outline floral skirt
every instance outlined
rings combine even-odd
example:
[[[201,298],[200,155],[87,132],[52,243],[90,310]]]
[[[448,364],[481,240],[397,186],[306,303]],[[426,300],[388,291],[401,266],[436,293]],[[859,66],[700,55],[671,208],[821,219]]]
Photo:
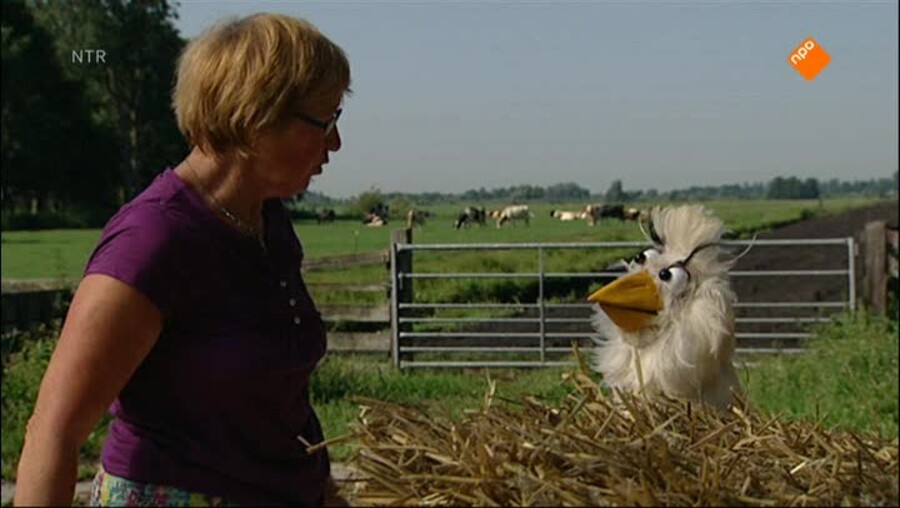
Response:
[[[169,486],[140,483],[106,473],[101,467],[93,481],[91,495],[89,502],[90,506],[126,506],[149,507],[159,506],[172,507],[216,506],[232,506],[219,497],[202,494],[188,492]]]

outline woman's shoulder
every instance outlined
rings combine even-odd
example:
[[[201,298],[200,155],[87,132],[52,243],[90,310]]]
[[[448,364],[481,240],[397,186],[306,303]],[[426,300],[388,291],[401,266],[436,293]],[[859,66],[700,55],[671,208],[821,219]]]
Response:
[[[202,225],[208,218],[209,213],[196,196],[192,194],[187,186],[171,169],[167,169],[155,178],[153,182],[141,193],[121,208],[108,222],[104,229],[103,237],[112,236],[124,230],[137,230],[148,240],[161,240],[186,234],[195,235],[203,230]]]
[[[203,258],[196,253],[201,249],[212,244],[209,240],[210,227],[204,227],[202,212],[179,187],[178,182],[171,182],[172,174],[163,173],[139,195],[120,209],[107,223],[88,261],[84,275],[98,273],[112,276],[140,290],[162,309],[170,309],[184,283],[204,265]]]
[[[210,243],[203,236],[208,235],[211,228],[204,227],[205,215],[203,206],[193,202],[193,198],[184,189],[184,185],[172,171],[168,170],[161,174],[141,193],[121,208],[106,224],[88,264],[93,266],[99,261],[122,263],[146,263],[175,258],[199,244]]]

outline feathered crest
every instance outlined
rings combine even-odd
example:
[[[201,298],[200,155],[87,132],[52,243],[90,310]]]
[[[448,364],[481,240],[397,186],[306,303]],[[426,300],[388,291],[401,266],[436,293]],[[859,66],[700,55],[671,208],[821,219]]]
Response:
[[[655,233],[660,245],[664,245],[666,251],[685,258],[697,248],[705,244],[714,244],[719,242],[724,231],[724,226],[722,220],[715,216],[712,211],[701,205],[686,205],[674,207],[656,207],[651,210],[650,218],[653,228],[651,232],[651,241]],[[705,249],[697,253],[698,258],[710,250]]]
[[[664,242],[659,236],[654,226],[652,219],[649,223],[649,234],[644,228],[642,219],[638,218],[638,224],[642,234],[656,246],[660,248],[664,246]]]
[[[650,210],[650,219],[646,230],[642,220],[637,221],[643,235],[659,249],[680,255],[685,264],[696,257],[703,259],[703,263],[717,265],[720,270],[727,270],[752,249],[757,238],[755,233],[750,243],[740,254],[726,259],[723,254],[731,256],[730,252],[721,247],[720,242],[725,233],[723,222],[707,208],[701,205],[685,205],[674,207],[655,207]],[[705,251],[711,253],[700,256]]]

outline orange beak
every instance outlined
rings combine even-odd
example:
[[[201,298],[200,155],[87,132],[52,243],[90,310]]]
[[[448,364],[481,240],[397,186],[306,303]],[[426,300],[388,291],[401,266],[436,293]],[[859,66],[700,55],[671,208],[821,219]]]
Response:
[[[601,288],[588,297],[588,301],[599,304],[602,309],[619,328],[626,332],[635,332],[645,328],[663,307],[656,283],[646,270],[640,272],[621,277]]]

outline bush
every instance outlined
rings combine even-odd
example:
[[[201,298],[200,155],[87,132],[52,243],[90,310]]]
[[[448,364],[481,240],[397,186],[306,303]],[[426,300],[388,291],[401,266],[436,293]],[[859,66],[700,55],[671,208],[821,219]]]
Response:
[[[18,342],[22,342],[21,350],[9,356],[8,365],[4,361],[2,385],[2,473],[4,478],[14,478],[24,439],[25,428],[32,412],[42,377],[56,342],[47,336],[43,338],[23,337]],[[11,340],[4,336],[5,341]]]
[[[0,229],[6,231],[27,230],[64,229],[99,228],[103,226],[115,212],[115,208],[92,207],[94,208],[73,207],[60,211],[40,211],[34,214],[24,211],[4,209],[0,213]]]
[[[317,211],[303,208],[287,208],[289,216],[292,221],[305,220],[314,220],[318,217]]]
[[[59,330],[55,328],[45,328],[35,332],[27,333],[13,339],[4,334],[4,341],[9,340],[22,345],[21,349],[11,354],[3,365],[2,392],[2,475],[4,479],[14,480],[24,440],[26,424],[33,411],[40,384],[56,344]],[[95,472],[94,464],[98,462],[107,427],[110,420],[108,415],[103,417],[81,449],[79,464],[79,479],[89,479]]]
[[[383,209],[386,205],[382,194],[380,190],[376,188],[371,188],[371,189],[362,193],[356,198],[351,206],[351,211],[360,217],[363,217],[373,209]]]
[[[74,214],[53,212],[39,212],[35,214],[27,213],[8,212],[4,211],[0,220],[0,224],[3,230],[31,230],[54,229],[74,229],[87,227],[85,221],[80,217]]]

